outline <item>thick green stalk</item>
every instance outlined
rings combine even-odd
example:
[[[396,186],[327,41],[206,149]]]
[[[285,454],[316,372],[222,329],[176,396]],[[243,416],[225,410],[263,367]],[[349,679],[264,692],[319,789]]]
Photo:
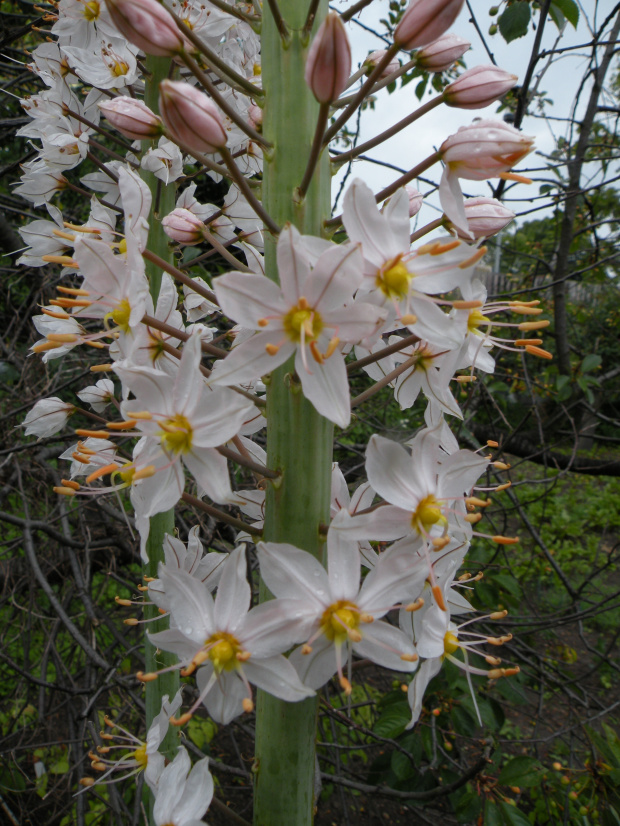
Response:
[[[168,238],[163,231],[160,219],[173,209],[175,204],[175,185],[164,186],[152,173],[143,173],[144,179],[148,184],[154,199],[149,222],[148,248],[161,258],[173,264]],[[145,576],[157,578],[158,563],[164,561],[163,542],[165,534],[174,532],[174,510],[155,515],[150,520],[150,531],[147,546],[149,561],[145,567]],[[161,698],[167,694],[172,701],[180,686],[179,672],[175,670],[161,675],[158,680],[146,683],[146,705],[147,727],[161,710]],[[169,75],[170,59],[148,56],[146,64],[151,76],[146,82],[145,102],[153,111],[158,112],[158,83]],[[173,653],[158,652],[145,635],[145,672],[153,672],[177,663],[177,658]],[[169,760],[173,759],[179,744],[180,730],[171,726],[159,749]],[[162,270],[147,259],[146,268],[152,298],[156,302],[161,283]],[[168,619],[148,622],[148,631],[153,632],[168,629]],[[156,605],[145,609],[145,618],[150,619],[158,615]]]
[[[309,155],[320,108],[304,82],[304,68],[308,45],[302,34],[308,4],[299,0],[280,0],[279,7],[290,34],[284,42],[265,4],[262,37],[263,86],[265,90],[264,135],[274,148],[265,156],[262,204],[280,227],[289,221],[306,234],[319,235],[330,208],[330,176],[326,157],[321,158],[305,199],[296,198],[296,188],[301,184]],[[319,415],[302,393],[291,361],[273,372],[267,391],[268,465],[283,472],[280,484],[267,490],[265,525],[265,540],[291,543],[322,558],[324,545],[319,526],[329,520],[333,426]],[[309,826],[313,820],[315,788],[315,744],[318,700],[310,699],[301,703],[285,703],[259,690],[257,702],[254,826]],[[274,239],[266,245],[265,263],[268,276],[278,282]],[[319,25],[327,10],[323,1],[314,26]]]

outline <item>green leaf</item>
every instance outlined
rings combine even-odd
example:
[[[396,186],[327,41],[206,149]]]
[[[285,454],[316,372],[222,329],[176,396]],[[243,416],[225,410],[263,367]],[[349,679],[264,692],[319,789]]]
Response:
[[[512,759],[504,765],[499,775],[498,780],[500,784],[511,786],[532,786],[537,784],[540,779],[539,773],[535,771],[535,767],[538,765],[535,759],[525,756],[519,756]]]
[[[531,826],[529,819],[520,811],[516,807],[503,802],[499,802],[499,807],[504,819],[505,826]]]
[[[387,708],[374,725],[373,731],[380,736],[391,739],[395,738],[403,732],[411,719],[411,712],[407,704],[395,705]]]
[[[529,4],[526,0],[521,0],[508,7],[498,19],[498,24],[500,32],[507,43],[526,35],[528,31],[529,24],[531,17],[531,12]]]
[[[503,826],[500,813],[495,804],[490,800],[486,801],[484,816],[484,826]]]
[[[470,735],[472,731],[477,728],[477,723],[467,710],[456,704],[450,711],[450,715],[453,727],[458,734],[465,735]]]
[[[412,776],[415,772],[415,768],[407,755],[399,751],[393,751],[391,759],[391,768],[395,775],[398,781],[402,781]]]
[[[575,0],[553,0],[549,8],[550,15],[558,27],[558,28],[564,23],[563,19],[559,25],[555,15],[558,12],[576,29],[579,19],[579,8]]]
[[[460,823],[469,824],[475,822],[482,808],[482,802],[478,793],[469,788],[459,797],[455,807],[455,812],[457,819]]]
[[[571,377],[567,375],[562,374],[557,376],[556,381],[556,389],[561,392],[565,387],[571,383]]]
[[[601,366],[602,360],[601,356],[597,354],[590,354],[584,358],[581,364],[581,372],[584,373],[592,371]]]

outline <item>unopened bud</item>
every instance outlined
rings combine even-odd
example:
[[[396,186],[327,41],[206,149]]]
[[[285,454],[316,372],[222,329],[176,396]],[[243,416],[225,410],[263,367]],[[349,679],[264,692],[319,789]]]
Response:
[[[213,153],[226,146],[227,134],[222,124],[219,112],[209,97],[198,89],[185,82],[165,80],[160,83],[159,107],[163,120],[171,135],[172,139],[184,144],[192,150],[199,152]]]
[[[363,67],[367,69],[367,74],[370,74],[385,56],[387,50],[375,50],[367,56],[363,63]],[[399,69],[400,64],[397,58],[393,58],[386,66],[381,73],[378,79],[383,79]]]
[[[121,96],[98,104],[109,123],[125,136],[132,140],[155,139],[163,134],[163,125],[161,120],[143,101],[127,96]]]
[[[431,43],[445,33],[454,22],[461,10],[464,0],[410,0],[409,5],[395,31],[394,42],[402,49],[408,50],[424,46]]]
[[[351,72],[351,51],[344,25],[338,13],[329,13],[320,27],[309,49],[305,70],[305,80],[317,100],[321,103],[328,103],[338,98],[345,89]]]
[[[497,177],[509,170],[532,150],[534,139],[520,132],[506,123],[489,119],[474,121],[471,125],[462,127],[454,134],[448,137],[440,147],[440,153],[443,161],[458,177],[470,180],[485,180],[490,177]]]
[[[194,245],[200,243],[204,238],[204,231],[205,225],[196,215],[189,210],[184,208],[176,208],[162,219],[162,224],[164,231],[170,238],[179,243],[185,245]]]
[[[513,221],[516,215],[495,198],[481,196],[465,199],[464,208],[467,220],[469,233],[467,237],[455,226],[456,231],[459,236],[468,241],[491,237],[501,231]]]
[[[155,0],[106,0],[106,4],[114,25],[131,43],[137,46],[148,55],[161,56],[173,56],[179,54],[183,48],[183,40],[180,32],[171,16],[166,10],[163,5]]]
[[[263,115],[263,110],[259,107],[254,104],[250,104],[247,114],[249,123],[252,127],[258,131],[262,131]]]
[[[476,109],[483,108],[491,104],[512,89],[518,81],[518,77],[494,65],[483,65],[474,67],[466,71],[444,89],[443,96],[445,103],[449,106],[466,109]]]
[[[418,213],[422,206],[423,202],[423,196],[416,188],[409,186],[405,187],[409,200],[409,217],[412,218]]]
[[[445,71],[451,67],[471,46],[470,42],[459,36],[452,33],[446,33],[419,51],[415,55],[417,66],[429,72],[437,73]]]

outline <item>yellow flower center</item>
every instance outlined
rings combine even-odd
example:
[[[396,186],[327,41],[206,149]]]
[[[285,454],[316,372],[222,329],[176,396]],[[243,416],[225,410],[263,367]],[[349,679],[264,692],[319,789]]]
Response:
[[[161,430],[159,434],[163,446],[166,451],[176,454],[181,453],[186,453],[191,451],[193,431],[188,419],[183,414],[176,414],[161,423]]]
[[[127,252],[127,243],[126,238],[122,238],[118,245],[118,249],[119,253],[124,254]]]
[[[476,309],[469,313],[468,322],[468,331],[475,334],[476,334],[480,326],[491,324],[490,319],[483,314],[480,310]]]
[[[239,666],[239,661],[237,654],[242,652],[241,646],[235,637],[225,632],[217,632],[206,640],[205,644],[208,648],[208,655],[216,672],[230,671]]]
[[[412,527],[420,532],[428,533],[434,524],[440,522],[447,525],[447,521],[441,512],[441,508],[434,495],[429,495],[421,501],[412,516]]]
[[[131,756],[136,760],[142,770],[146,769],[148,758],[146,751],[147,747],[145,742],[144,744],[134,751]]]
[[[321,630],[328,640],[333,641],[342,642],[349,634],[350,630],[357,631],[360,621],[360,613],[358,607],[349,602],[341,600],[329,606],[324,612],[321,619]]]
[[[405,265],[399,260],[391,266],[378,272],[376,279],[376,285],[385,295],[391,299],[401,300],[407,296],[412,275],[407,269]]]
[[[115,60],[110,68],[112,72],[115,77],[119,77],[123,76],[127,74],[129,69],[129,65],[124,61]]]
[[[433,355],[428,348],[423,347],[418,350],[416,363],[415,368],[426,371],[429,369],[432,364],[433,360]]]
[[[129,323],[131,311],[131,307],[127,299],[123,299],[117,307],[109,314],[114,322],[123,332],[128,333],[129,331]]]
[[[308,342],[316,340],[324,327],[320,314],[310,307],[305,298],[301,297],[297,305],[293,307],[283,318],[283,326],[289,338],[296,343],[301,340],[302,329],[306,340]]]
[[[100,15],[100,3],[96,0],[92,0],[85,4],[83,11],[83,15],[88,22],[92,22],[97,19]]]
[[[455,653],[459,647],[457,634],[451,631],[447,631],[444,637],[444,654],[449,655]]]
[[[117,471],[122,480],[127,484],[131,484],[135,473],[135,465],[131,464]]]

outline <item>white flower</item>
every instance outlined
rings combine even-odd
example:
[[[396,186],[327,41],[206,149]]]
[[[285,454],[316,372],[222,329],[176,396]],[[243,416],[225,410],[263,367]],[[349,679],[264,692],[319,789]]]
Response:
[[[208,758],[203,758],[191,769],[191,762],[186,750],[181,746],[172,762],[163,770],[157,787],[153,812],[153,818],[156,826],[202,826],[203,822],[200,818],[205,814],[213,797],[214,785],[212,776],[208,768]]]
[[[302,684],[294,669],[282,655],[295,642],[297,629],[293,619],[297,606],[289,601],[275,600],[264,603],[250,610],[251,590],[246,578],[245,546],[239,546],[230,556],[225,564],[215,601],[202,583],[183,570],[172,572],[160,564],[159,575],[169,601],[172,623],[170,630],[148,635],[153,644],[178,655],[181,664],[191,669],[200,666],[197,676],[201,696],[183,719],[189,717],[202,701],[215,721],[226,724],[244,711],[253,709],[251,683],[288,702],[295,702],[314,694]]]
[[[214,288],[223,311],[243,327],[258,331],[250,339],[234,348],[229,355],[215,366],[210,383],[227,385],[250,381],[273,370],[295,355],[295,367],[303,392],[319,413],[344,428],[350,421],[349,387],[340,342],[359,342],[377,330],[385,315],[381,309],[368,304],[353,303],[353,294],[361,279],[361,256],[358,247],[332,245],[319,257],[311,269],[310,255],[299,232],[288,224],[281,232],[276,250],[281,287],[262,275],[232,272],[213,280]]]
[[[309,553],[287,544],[259,543],[258,552],[262,577],[273,595],[292,601],[296,606],[296,621],[299,627],[298,634],[308,642],[294,651],[290,659],[307,685],[318,689],[337,672],[344,692],[351,693],[350,681],[344,676],[343,668],[352,652],[392,670],[413,671],[416,667],[417,655],[413,646],[402,632],[385,622],[379,621],[412,586],[412,578],[417,579],[421,588],[426,574],[423,566],[409,563],[401,553],[380,561],[367,576],[360,589],[360,555],[357,542],[352,542],[334,525],[353,519],[344,509],[336,516],[328,533],[327,546],[328,567],[326,571],[318,560]]]
[[[187,546],[179,539],[169,534],[165,535],[163,546],[165,561],[165,569],[171,572],[182,570],[194,577],[212,592],[219,582],[227,555],[215,552],[204,553],[204,548],[198,536],[199,526],[194,526],[189,532]],[[164,587],[160,579],[156,579],[148,583],[149,597],[159,608],[168,611],[170,607]]]
[[[25,435],[34,435],[43,438],[53,435],[61,430],[65,425],[68,419],[75,411],[75,406],[64,402],[57,396],[39,400],[29,412],[24,420],[19,426],[26,428]]]
[[[158,455],[166,460],[161,466],[162,472],[140,481],[141,495],[151,503],[144,516],[149,516],[172,507],[181,496],[184,486],[183,464],[189,469],[201,488],[213,500],[219,502],[234,502],[235,498],[231,490],[226,459],[214,449],[236,436],[246,420],[254,416],[254,404],[227,388],[207,388],[200,374],[201,344],[199,335],[192,335],[185,345],[174,377],[163,371],[143,366],[136,366],[129,361],[119,362],[113,367],[125,385],[136,397],[123,405],[123,414],[130,418],[133,410],[141,414],[136,426],[148,437],[148,443],[141,448],[141,462],[156,467]]]
[[[115,397],[114,388],[114,383],[109,379],[98,380],[95,385],[88,386],[81,391],[77,393],[78,398],[85,403],[88,404],[98,413],[102,412]]]

